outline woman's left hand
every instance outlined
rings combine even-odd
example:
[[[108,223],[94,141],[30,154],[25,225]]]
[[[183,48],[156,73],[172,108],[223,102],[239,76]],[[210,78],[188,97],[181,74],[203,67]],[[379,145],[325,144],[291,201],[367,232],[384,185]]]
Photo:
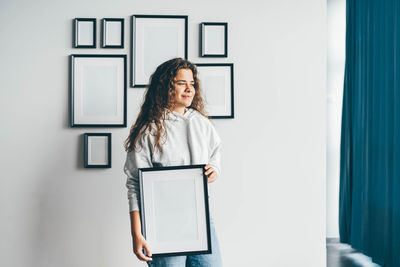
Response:
[[[213,167],[211,165],[207,164],[205,167],[205,174],[207,177],[207,182],[210,183],[215,181],[217,177],[217,174]]]

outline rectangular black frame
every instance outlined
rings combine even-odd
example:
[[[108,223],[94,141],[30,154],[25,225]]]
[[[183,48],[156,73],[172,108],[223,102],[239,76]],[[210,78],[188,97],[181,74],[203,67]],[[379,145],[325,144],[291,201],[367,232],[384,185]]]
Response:
[[[185,52],[184,58],[187,59],[188,57],[188,16],[186,15],[140,15],[136,14],[131,16],[131,44],[130,67],[130,87],[133,88],[142,88],[147,86],[147,84],[135,84],[134,79],[134,63],[136,55],[134,49],[135,19],[138,18],[152,18],[169,19],[173,18],[178,19],[184,19],[185,23]]]
[[[96,48],[96,41],[97,43],[96,36],[96,31],[97,33],[96,26],[96,18],[75,18],[73,21],[73,47],[76,48]],[[91,21],[93,24],[93,44],[91,45],[79,45],[78,42],[78,38],[79,30],[78,23],[82,21]]]
[[[112,143],[111,133],[85,133],[84,136],[84,167],[87,168],[111,168],[111,159],[112,161],[111,152],[111,146],[112,148],[111,141]],[[106,165],[90,165],[88,162],[88,152],[89,154],[88,147],[89,137],[91,137],[92,136],[104,136],[108,138],[108,164]]]
[[[70,106],[70,127],[127,127],[127,69],[126,67],[127,55],[119,54],[120,55],[114,54],[107,54],[109,55],[101,54],[71,54],[70,57],[70,77],[69,81],[70,85],[70,92],[69,96]],[[118,57],[123,58],[124,64],[124,98],[123,102],[124,108],[124,115],[123,113],[124,118],[122,124],[78,124],[74,122],[74,58],[81,58],[83,57],[94,58],[98,57],[103,58],[112,57]]]
[[[208,67],[217,67],[221,66],[226,67],[226,66],[230,67],[231,72],[230,70],[231,76],[230,74],[231,84],[231,115],[223,116],[208,116],[212,119],[233,119],[234,117],[234,64],[232,63],[195,63],[196,66],[203,67],[201,66]]]
[[[202,57],[227,57],[228,55],[228,23],[224,22],[202,22],[204,23],[200,23],[200,33],[199,56]],[[222,54],[207,54],[204,52],[203,41],[205,40],[203,28],[207,26],[223,26],[224,28],[224,53]]]
[[[103,18],[102,21],[102,30],[101,47],[104,48],[124,48],[124,19],[122,18]],[[106,42],[106,30],[107,28],[105,23],[109,21],[120,22],[121,24],[121,44],[119,45],[107,45]]]
[[[186,169],[201,168],[203,171],[204,201],[205,205],[205,213],[207,233],[207,240],[208,249],[204,251],[193,251],[166,253],[152,253],[153,256],[176,256],[187,255],[204,254],[208,254],[212,253],[211,238],[210,217],[209,213],[208,190],[208,186],[207,177],[204,171],[205,164],[199,164],[195,165],[185,165],[175,166],[159,167],[139,168],[138,171],[139,175],[140,197],[140,211],[142,234],[146,240],[146,228],[145,213],[143,189],[143,172],[161,171],[168,170],[175,170]]]

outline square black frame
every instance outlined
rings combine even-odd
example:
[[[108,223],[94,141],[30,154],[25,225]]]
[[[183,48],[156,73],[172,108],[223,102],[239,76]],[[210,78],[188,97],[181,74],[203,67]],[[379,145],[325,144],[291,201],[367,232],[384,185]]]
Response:
[[[112,147],[111,142],[112,142],[111,133],[85,133],[84,136],[84,167],[87,168],[111,168],[111,162],[112,158],[111,147]],[[91,137],[92,136],[104,136],[108,138],[108,164],[104,165],[90,165],[88,162],[88,152],[89,154],[88,147],[89,137]]]
[[[208,116],[212,119],[234,119],[234,64],[232,63],[195,63],[196,66],[203,67],[201,66],[208,67],[230,67],[231,90],[231,102],[230,100],[231,106],[231,114],[226,116]]]
[[[96,36],[97,28],[96,30],[97,19],[95,18],[75,18],[73,21],[73,47],[76,48],[96,48],[96,44],[97,40],[96,41]],[[82,21],[91,21],[93,24],[93,44],[91,45],[79,45],[78,42],[78,38],[79,30],[78,23]]]
[[[228,23],[226,22],[202,22],[204,23],[200,23],[200,33],[199,56],[202,57],[227,57],[228,55]],[[206,27],[207,26],[223,26],[224,28],[224,53],[222,54],[206,54],[204,51],[203,42],[205,41],[204,32],[204,27]]]
[[[131,44],[130,51],[131,49],[130,62],[130,87],[133,88],[142,88],[147,86],[147,84],[135,84],[134,79],[134,63],[136,55],[134,50],[134,46],[135,22],[136,18],[144,18],[177,19],[184,19],[185,23],[185,47],[184,58],[188,60],[188,16],[186,15],[141,15],[136,14],[131,16]]]
[[[210,217],[209,213],[210,211],[209,207],[208,194],[208,186],[207,177],[204,171],[205,164],[197,164],[195,165],[183,165],[175,166],[159,167],[139,168],[138,171],[139,176],[140,198],[140,210],[141,224],[142,234],[146,239],[146,228],[145,213],[143,189],[143,172],[159,171],[170,170],[189,169],[194,168],[202,168],[203,172],[204,201],[205,207],[206,231],[207,237],[208,243],[207,241],[208,250],[199,251],[164,253],[152,253],[153,256],[174,256],[189,255],[204,254],[208,254],[212,253],[211,236]]]
[[[122,18],[103,18],[102,21],[102,29],[101,34],[102,32],[101,43],[101,47],[104,48],[124,48],[124,19]],[[121,24],[121,44],[119,45],[107,45],[106,42],[106,30],[107,28],[105,23],[109,21],[120,22]]]
[[[70,91],[69,97],[70,105],[70,127],[127,127],[127,62],[126,64],[127,59],[127,55],[121,54],[71,54],[70,57],[70,71],[69,75]],[[123,58],[124,64],[124,98],[123,102],[124,108],[123,114],[124,118],[122,124],[78,124],[74,122],[74,59],[83,57],[92,58],[100,57],[98,58],[114,57],[118,57]]]

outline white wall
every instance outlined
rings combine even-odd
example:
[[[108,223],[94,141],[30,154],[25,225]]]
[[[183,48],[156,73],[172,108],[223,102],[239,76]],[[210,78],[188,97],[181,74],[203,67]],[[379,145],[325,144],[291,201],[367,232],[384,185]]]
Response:
[[[346,16],[346,0],[328,0],[327,4],[328,24],[328,38],[327,69],[328,73],[327,78],[327,164],[327,172],[326,177],[327,181],[326,188],[327,188],[326,195],[327,226],[326,231],[327,237],[335,238],[339,237],[338,219],[339,209],[339,195],[340,173],[340,151],[341,129],[341,120],[344,76],[345,54]]]
[[[325,266],[325,224],[326,72],[326,1],[318,0],[198,1],[159,0],[155,1],[99,0],[38,1],[2,0],[0,4],[1,159],[0,211],[1,216],[0,239],[0,266],[37,267],[72,267],[145,266],[132,255],[124,175],[122,171],[125,155],[122,145],[130,129],[72,129],[68,127],[68,55],[75,53],[129,53],[129,37],[124,50],[80,50],[71,48],[72,19],[76,17],[125,17],[127,25],[131,14],[189,14],[189,59],[195,62],[233,62],[235,66],[235,120],[215,120],[215,125],[223,140],[223,174],[217,182],[211,185],[212,207],[226,267],[263,266],[296,266],[315,267]],[[198,23],[208,21],[225,21],[229,23],[229,59],[198,59]],[[82,167],[83,156],[82,135],[86,132],[111,132],[113,136],[113,168],[104,170],[89,170]],[[144,89],[128,89],[128,123],[132,123],[137,115]]]

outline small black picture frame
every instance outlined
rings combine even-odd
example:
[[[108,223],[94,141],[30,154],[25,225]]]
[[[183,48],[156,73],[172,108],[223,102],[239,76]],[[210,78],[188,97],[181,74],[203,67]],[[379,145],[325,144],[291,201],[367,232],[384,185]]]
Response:
[[[122,18],[103,18],[102,21],[102,28],[101,47],[104,48],[124,48],[124,19]]]
[[[96,48],[96,18],[75,18],[73,21],[73,47],[76,48]]]
[[[84,168],[111,168],[111,133],[84,133]]]
[[[202,254],[208,254],[212,253],[210,217],[209,212],[207,177],[204,170],[205,164],[200,164],[196,165],[185,165],[161,167],[139,168],[140,204],[140,210],[142,233],[152,250],[152,256],[172,256]]]
[[[198,77],[201,81],[204,104],[210,118],[213,119],[234,119],[234,63],[196,63]]]
[[[199,53],[200,57],[228,57],[228,22],[204,22],[200,24],[200,36]]]

